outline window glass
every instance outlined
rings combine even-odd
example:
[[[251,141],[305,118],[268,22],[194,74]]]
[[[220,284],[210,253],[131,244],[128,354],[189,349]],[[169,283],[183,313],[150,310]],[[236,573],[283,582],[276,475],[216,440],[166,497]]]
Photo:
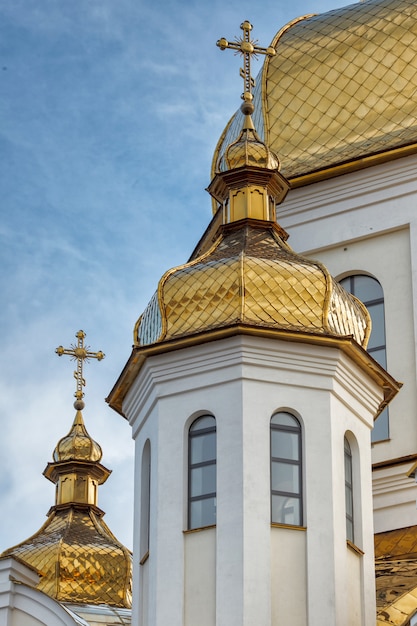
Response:
[[[271,430],[271,452],[272,456],[287,459],[298,459],[299,453],[298,446],[299,448],[299,436],[297,432],[288,432],[281,430]]]
[[[384,346],[385,348],[385,333],[384,312],[384,308],[383,303],[377,303],[373,304],[366,304],[368,310],[372,320],[372,330],[367,349],[370,351],[374,348]]]
[[[141,472],[141,498],[140,521],[140,557],[142,558],[149,550],[150,511],[150,495],[151,473],[151,449],[150,442],[148,439],[144,446],[142,455]]]
[[[382,288],[380,284],[375,278],[364,275],[351,275],[340,281],[342,286],[362,301],[368,309],[372,322],[372,329],[367,348],[369,354],[383,367],[387,369],[384,303],[384,297]],[[372,442],[385,440],[389,438],[389,417],[388,408],[386,408],[377,419],[374,424],[374,428],[371,435]]]
[[[193,438],[193,444],[191,448],[191,463],[193,464],[210,460],[215,460],[216,454],[216,432],[207,432],[209,433],[202,434]]]
[[[294,497],[272,494],[272,501],[271,509],[272,517],[272,522],[293,525],[300,525],[301,514],[300,499]]]
[[[354,275],[343,280],[351,280],[354,284],[355,296],[361,300],[362,302],[383,299],[383,291],[379,282],[375,279],[366,275]],[[340,282],[345,286],[343,283],[344,281]],[[347,290],[351,292],[351,289]]]
[[[291,493],[299,493],[300,489],[299,480],[299,471],[298,464],[290,464],[273,461],[271,468],[272,489],[275,491],[283,491]]]
[[[201,496],[213,493],[216,491],[216,464],[210,464],[199,467],[191,468],[190,485],[191,496]]]
[[[346,535],[349,540],[353,542],[354,540],[354,521],[353,498],[353,487],[352,464],[352,457],[350,445],[346,437],[344,439],[344,449],[345,471],[345,499],[346,521]]]
[[[192,424],[190,428],[190,432],[194,432],[198,431],[215,426],[215,418],[212,416],[206,415],[208,416],[203,416],[199,418],[194,422]]]
[[[296,429],[294,430],[299,430],[299,422],[294,416],[289,413],[285,412],[280,412],[276,414],[271,418],[271,424],[282,426],[286,426]]]
[[[216,518],[216,422],[213,416],[207,415],[201,417],[194,421],[189,430],[188,453],[188,528],[192,529],[215,524]]]
[[[299,421],[293,416],[286,412],[279,412],[271,418],[271,522],[276,523],[296,525],[302,525],[302,472],[301,427]]]
[[[202,500],[195,500],[190,502],[190,509],[189,513],[190,517],[190,521],[189,528],[200,528],[206,526],[214,525],[216,522],[216,497],[212,497]]]

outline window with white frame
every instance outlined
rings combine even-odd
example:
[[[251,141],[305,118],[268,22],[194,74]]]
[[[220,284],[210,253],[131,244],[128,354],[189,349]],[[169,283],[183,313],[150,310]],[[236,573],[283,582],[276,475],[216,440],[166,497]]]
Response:
[[[192,529],[214,525],[216,521],[216,422],[214,417],[210,415],[205,415],[196,419],[191,425],[189,430],[188,453],[188,528]]]
[[[302,440],[301,425],[297,418],[287,412],[281,411],[272,416],[270,426],[271,468],[271,522],[275,523],[299,526],[303,525],[302,467]]]
[[[372,330],[367,348],[368,353],[381,365],[386,369],[387,365],[385,329],[384,298],[383,289],[378,281],[374,278],[370,276],[359,274],[354,274],[343,279],[339,282],[345,289],[357,297],[367,308],[371,317],[372,323]],[[381,441],[385,440],[389,438],[389,419],[388,406],[376,419],[372,433],[372,442]]]

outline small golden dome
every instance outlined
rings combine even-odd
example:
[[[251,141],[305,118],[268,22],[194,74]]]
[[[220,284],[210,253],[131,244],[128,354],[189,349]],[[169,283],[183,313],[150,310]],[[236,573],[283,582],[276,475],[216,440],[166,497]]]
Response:
[[[59,441],[53,453],[53,458],[55,462],[72,460],[83,461],[100,461],[102,457],[102,450],[99,444],[91,438],[85,427],[81,411],[77,411],[73,424],[69,433]]]
[[[224,152],[219,157],[216,170],[218,172],[222,172],[246,166],[252,166],[264,168],[272,170],[279,170],[280,163],[278,158],[259,137],[254,127],[250,116],[246,116],[245,123],[238,139],[227,146]]]
[[[366,347],[371,328],[371,321],[365,306],[340,286],[321,263],[297,255],[284,240],[285,235],[278,225],[265,221],[246,220],[222,226],[220,237],[208,252],[195,260],[169,271],[161,278],[157,291],[137,323],[135,330],[135,342],[138,347],[217,329],[239,325],[336,337],[352,336],[361,346]]]

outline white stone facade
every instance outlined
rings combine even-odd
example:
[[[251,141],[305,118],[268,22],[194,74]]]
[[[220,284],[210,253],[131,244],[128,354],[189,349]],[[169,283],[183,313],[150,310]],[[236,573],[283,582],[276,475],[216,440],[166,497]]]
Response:
[[[278,211],[278,221],[290,234],[289,242],[296,251],[321,260],[336,278],[358,273],[369,274],[379,281],[384,291],[387,356],[387,368],[391,375],[403,383],[403,387],[389,407],[390,425],[389,440],[373,444],[374,482],[375,530],[379,532],[417,524],[416,498],[417,490],[415,483],[408,475],[415,462],[412,457],[417,454],[417,434],[416,333],[417,311],[415,306],[417,290],[417,156],[410,156],[291,191]]]
[[[147,358],[122,407],[130,422],[136,444],[134,612],[132,623],[148,626],[250,626],[257,624],[312,626],[327,624],[372,626],[375,622],[375,606],[370,457],[370,431],[375,413],[384,394],[367,374],[339,349],[319,345],[240,335]],[[277,410],[290,411],[302,424],[304,483],[303,488],[304,528],[270,525],[270,419]],[[215,527],[187,532],[187,459],[188,429],[193,420],[205,413],[217,418],[217,519]],[[354,463],[355,546],[347,546],[345,511],[344,436],[349,437]],[[143,522],[141,485],[142,453],[149,440],[151,453],[149,555],[140,543],[140,527]]]

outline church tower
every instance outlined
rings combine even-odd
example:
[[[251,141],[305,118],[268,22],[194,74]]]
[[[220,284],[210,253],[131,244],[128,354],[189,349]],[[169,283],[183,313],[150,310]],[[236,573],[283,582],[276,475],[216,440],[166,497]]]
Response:
[[[38,572],[40,578],[36,588],[66,607],[74,614],[83,618],[82,623],[95,625],[112,623],[130,624],[132,561],[130,551],[119,542],[103,520],[104,512],[98,506],[98,487],[108,479],[111,471],[101,464],[102,452],[100,445],[90,437],[85,426],[82,414],[84,406],[82,389],[85,383],[83,376],[83,362],[91,358],[101,360],[105,355],[101,352],[92,352],[84,344],[85,333],[80,330],[77,334],[77,344],[68,349],[59,346],[56,351],[59,356],[67,354],[77,361],[77,368],[74,374],[77,382],[74,406],[76,413],[73,423],[67,435],[59,440],[53,452],[53,461],[47,464],[43,475],[56,485],[55,505],[50,508],[46,522],[34,535],[19,544],[4,551],[0,556],[14,558]]]
[[[365,350],[370,332],[370,316],[362,303],[342,288],[322,264],[296,254],[287,243],[288,234],[275,220],[275,206],[283,202],[290,185],[280,171],[279,159],[256,133],[250,64],[253,53],[274,54],[272,49],[259,48],[250,37],[251,24],[242,23],[243,36],[233,44],[219,39],[218,46],[235,48],[244,58],[243,123],[238,137],[220,151],[214,175],[208,189],[218,208],[218,218],[202,239],[188,263],[167,271],[135,328],[133,352],[109,396],[108,403],[130,421],[136,449],[133,623],[143,626],[270,626],[375,625],[375,606],[370,434],[374,420],[399,389],[399,385]]]

